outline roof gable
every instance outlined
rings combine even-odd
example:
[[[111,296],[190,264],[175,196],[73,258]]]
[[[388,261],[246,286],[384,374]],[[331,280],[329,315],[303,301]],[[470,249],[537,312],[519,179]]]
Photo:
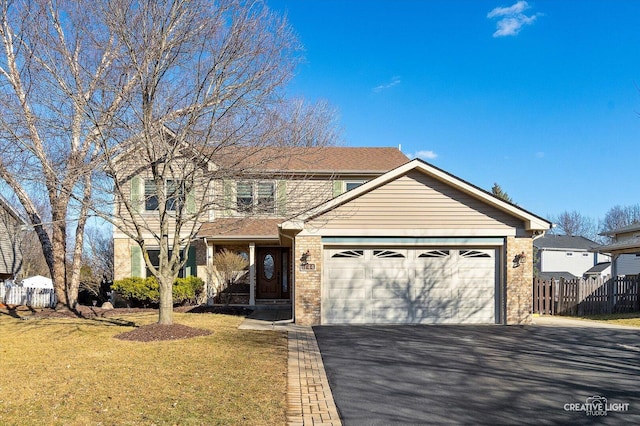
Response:
[[[281,225],[281,229],[302,229],[304,223],[325,213],[335,209],[370,192],[404,176],[417,172],[426,176],[436,182],[441,183],[443,188],[449,188],[447,196],[456,199],[456,193],[460,203],[470,205],[469,200],[475,200],[477,206],[477,201],[494,211],[498,211],[523,222],[526,231],[544,231],[550,229],[551,223],[510,203],[506,202],[479,188],[421,160],[415,159],[364,184],[357,188],[307,211],[289,220]],[[487,210],[479,213],[487,214]]]

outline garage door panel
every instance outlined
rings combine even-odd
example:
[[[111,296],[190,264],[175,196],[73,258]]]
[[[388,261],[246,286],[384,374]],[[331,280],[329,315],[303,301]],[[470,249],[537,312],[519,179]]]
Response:
[[[404,300],[411,296],[409,281],[401,282],[390,282],[380,281],[373,284],[371,291],[371,298],[374,300],[380,300],[397,299]]]
[[[483,299],[494,300],[494,296],[493,287],[485,286],[487,287],[472,287],[468,286],[463,288],[458,288],[455,293],[458,299]]]
[[[393,268],[385,268],[387,269],[379,268],[370,268],[367,272],[367,277],[373,279],[380,281],[389,280],[400,280],[409,278],[409,271],[405,268],[401,269]]]
[[[345,286],[341,288],[337,288],[333,287],[328,290],[328,297],[333,300],[341,300],[339,299],[349,300],[353,299],[360,300],[366,300],[366,289],[361,286],[355,285]]]
[[[449,267],[442,267],[442,265],[433,267],[424,267],[423,265],[417,264],[415,267],[415,275],[416,279],[429,280],[436,281],[449,280],[453,279],[454,275],[454,270]]]
[[[332,280],[336,280],[340,279],[345,280],[356,280],[365,278],[365,267],[357,268],[349,267],[345,264],[344,267],[338,268],[332,267],[328,272],[328,278]]]

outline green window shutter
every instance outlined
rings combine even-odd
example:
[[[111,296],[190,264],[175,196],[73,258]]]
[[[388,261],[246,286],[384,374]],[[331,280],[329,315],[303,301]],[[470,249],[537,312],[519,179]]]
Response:
[[[233,182],[228,180],[223,180],[223,208],[225,216],[231,216],[233,209],[233,200],[234,196],[233,189]]]
[[[131,246],[131,277],[142,277],[142,263],[141,265],[142,258],[142,254],[140,246],[136,245]]]
[[[141,178],[137,177],[133,177],[131,180],[131,184],[130,199],[132,207],[132,210],[136,212],[140,212],[140,208],[142,204],[141,189]]]
[[[187,214],[195,214],[196,212],[196,207],[195,192],[194,188],[187,193],[186,198],[186,206]]]
[[[187,260],[185,266],[185,277],[192,276],[197,276],[196,252],[196,247],[190,246],[188,251]]]
[[[333,197],[337,197],[337,196],[342,194],[343,192],[343,181],[339,180],[334,180],[333,183]]]
[[[282,216],[287,214],[287,195],[286,190],[287,188],[286,181],[282,180],[277,182],[277,214]]]

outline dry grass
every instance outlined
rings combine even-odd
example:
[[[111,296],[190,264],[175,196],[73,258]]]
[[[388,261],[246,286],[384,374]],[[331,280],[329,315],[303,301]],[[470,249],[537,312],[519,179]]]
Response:
[[[582,318],[586,319],[604,322],[611,324],[616,324],[628,326],[640,327],[640,312],[635,312],[633,313],[625,313],[604,315],[600,315],[586,316]]]
[[[113,339],[114,335],[133,328],[115,325],[108,320],[82,320],[60,319],[20,320],[0,313],[0,425],[165,425],[233,425],[237,424],[274,425],[285,423],[286,362],[286,337],[282,333],[237,330],[241,317],[212,314],[175,314],[175,323],[212,330],[213,334],[186,340],[141,343]],[[144,313],[120,318],[141,325],[155,323],[158,314]]]

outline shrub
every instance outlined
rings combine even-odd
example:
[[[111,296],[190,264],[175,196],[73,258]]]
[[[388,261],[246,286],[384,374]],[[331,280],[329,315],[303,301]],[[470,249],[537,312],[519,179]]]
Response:
[[[124,298],[137,305],[141,305],[145,307],[159,302],[159,286],[155,277],[149,277],[145,278],[137,277],[132,277],[114,281],[111,289],[117,292]]]
[[[185,303],[195,303],[198,297],[202,291],[204,286],[203,280],[194,276],[188,276],[190,277],[176,279],[173,285],[173,295],[174,303],[184,304]]]
[[[159,302],[159,286],[156,278],[152,276],[147,278],[133,277],[115,281],[112,286],[112,290],[116,292],[135,306],[140,306],[147,307],[151,305],[157,305]],[[185,278],[179,278],[174,281],[172,290],[174,303],[181,304],[188,302],[193,303],[203,288],[204,284],[201,278],[190,276]]]

